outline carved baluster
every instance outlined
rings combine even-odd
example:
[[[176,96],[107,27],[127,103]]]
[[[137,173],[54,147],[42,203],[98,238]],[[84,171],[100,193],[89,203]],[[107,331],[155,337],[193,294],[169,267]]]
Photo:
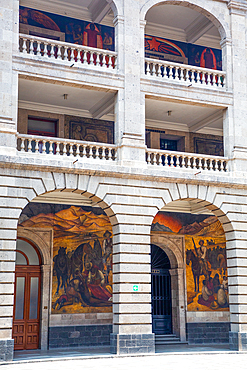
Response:
[[[57,59],[60,60],[62,59],[61,49],[61,45],[56,45],[57,49]]]
[[[94,64],[94,54],[91,50],[90,53],[90,60],[89,64],[92,65]]]
[[[94,148],[96,149],[95,154],[95,159],[100,159],[99,152],[99,147],[97,146]],[[110,151],[109,154],[110,156]]]
[[[32,152],[32,151],[31,148],[32,150],[32,145],[31,144],[32,140],[31,139],[27,139],[27,152]]]
[[[102,160],[106,160],[106,147],[103,146],[102,149]]]
[[[35,153],[39,153],[39,140],[35,139],[35,148],[34,149]]]
[[[35,41],[31,40],[30,39],[29,48],[30,55],[34,55],[34,42]]]
[[[89,158],[91,159],[93,156],[93,146],[91,145],[89,145]]]
[[[187,81],[188,79],[188,70],[186,67],[184,70],[184,81]]]
[[[161,69],[162,63],[157,63],[157,77],[160,77],[161,75]]]
[[[65,141],[63,144],[62,142],[63,148],[63,156],[66,156],[67,154],[67,149]]]
[[[60,156],[60,151],[61,147],[60,149],[60,143],[58,142],[55,143],[56,152],[56,156]]]
[[[170,79],[168,78],[172,77],[172,67],[168,65],[166,66],[164,66],[164,77]]]
[[[49,154],[52,155],[54,154],[53,147],[53,143],[54,143],[51,139],[49,142]]]
[[[103,52],[102,57],[102,67],[105,68],[107,67],[106,62],[106,56]]]
[[[151,76],[152,76],[152,72],[151,63],[149,62],[147,62],[147,74]]]
[[[146,160],[147,164],[150,164],[150,152],[146,152]]]
[[[212,158],[211,160],[209,157],[208,162],[208,170],[212,170],[213,168]]]
[[[181,158],[182,158],[181,161],[181,168],[184,168],[185,166],[185,155],[182,155]]]
[[[184,67],[180,67],[180,80],[183,81],[184,80],[184,76],[185,68]]]
[[[168,155],[166,154],[164,154],[164,165],[167,166],[168,166]]]
[[[69,150],[68,153],[69,151],[69,156],[73,156],[73,144],[71,143],[68,144],[69,148]]]
[[[100,52],[96,52],[96,66],[100,66]]]
[[[23,37],[22,52],[25,54],[27,54],[27,38],[25,38]]]
[[[174,80],[179,80],[179,72],[178,74],[179,67],[175,66],[174,69],[175,69],[174,76]]]
[[[46,140],[42,140],[41,143],[41,148],[42,154],[46,154]]]
[[[21,138],[19,139],[21,139],[21,143],[20,150],[21,152],[25,152],[25,139]]]
[[[78,157],[80,156],[80,144],[76,144],[76,151],[75,156]]]
[[[41,45],[40,41],[37,41],[37,56],[42,56],[42,52]]]
[[[212,86],[216,85],[216,73],[212,73]]]
[[[83,55],[82,62],[83,64],[87,64],[87,53],[84,49],[83,51]]]
[[[201,170],[202,168],[203,162],[203,158],[198,158],[198,169]]]

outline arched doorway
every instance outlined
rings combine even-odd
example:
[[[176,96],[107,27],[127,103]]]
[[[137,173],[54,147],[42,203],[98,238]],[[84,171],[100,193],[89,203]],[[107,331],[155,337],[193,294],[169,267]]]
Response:
[[[155,335],[172,334],[172,313],[171,290],[171,278],[169,270],[171,268],[169,259],[166,253],[162,249],[155,245],[151,245],[151,282],[152,304],[152,330]]]
[[[40,305],[41,271],[41,258],[35,247],[25,240],[17,239],[16,259],[15,280],[14,311],[13,328],[14,350],[23,350],[38,349],[39,347],[40,319]]]

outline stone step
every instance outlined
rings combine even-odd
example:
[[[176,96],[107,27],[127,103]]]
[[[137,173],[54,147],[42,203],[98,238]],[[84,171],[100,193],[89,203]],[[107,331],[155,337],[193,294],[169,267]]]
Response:
[[[161,335],[157,335],[156,333],[155,338],[155,344],[158,345],[165,345],[182,344],[188,344],[188,342],[184,341],[182,342],[175,334]]]

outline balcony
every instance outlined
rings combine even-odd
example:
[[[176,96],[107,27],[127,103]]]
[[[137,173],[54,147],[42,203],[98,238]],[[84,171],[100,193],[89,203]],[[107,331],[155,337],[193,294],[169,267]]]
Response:
[[[102,163],[106,162],[110,163],[117,164],[117,159],[118,147],[114,145],[102,143],[88,142],[50,137],[19,134],[17,136],[17,149],[20,155],[32,155],[45,158],[51,158],[52,155],[55,159],[59,159],[69,158],[74,163],[78,161],[86,163],[87,162]],[[173,171],[178,175],[178,171],[185,172],[192,170],[198,170],[198,173],[211,171],[209,173],[226,173],[228,170],[228,158],[219,156],[212,156],[200,154],[172,151],[152,149],[146,149],[146,162],[149,169],[154,168],[160,168],[161,171]]]
[[[163,61],[149,58],[145,58],[145,75],[150,76],[158,81],[168,81],[171,83],[178,83],[185,86],[190,86],[190,85],[206,87],[221,90],[225,88],[226,82],[226,73],[222,71],[192,66],[191,65],[181,64],[173,62]]]
[[[55,41],[39,37],[21,34],[19,36],[19,52],[23,55],[27,55],[32,58],[36,56],[46,61],[57,61],[65,64],[71,67],[75,65],[80,66],[98,69],[105,69],[113,71],[117,69],[117,53],[112,51],[95,48],[59,41]]]

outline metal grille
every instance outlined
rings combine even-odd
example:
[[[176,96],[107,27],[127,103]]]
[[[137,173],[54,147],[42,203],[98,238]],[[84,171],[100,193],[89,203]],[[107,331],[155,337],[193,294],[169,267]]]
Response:
[[[170,264],[169,259],[164,251],[160,248],[154,245],[151,245],[151,254],[152,276],[152,316],[153,332],[156,334],[170,334],[172,331],[171,300],[171,282],[169,270],[170,268]]]

